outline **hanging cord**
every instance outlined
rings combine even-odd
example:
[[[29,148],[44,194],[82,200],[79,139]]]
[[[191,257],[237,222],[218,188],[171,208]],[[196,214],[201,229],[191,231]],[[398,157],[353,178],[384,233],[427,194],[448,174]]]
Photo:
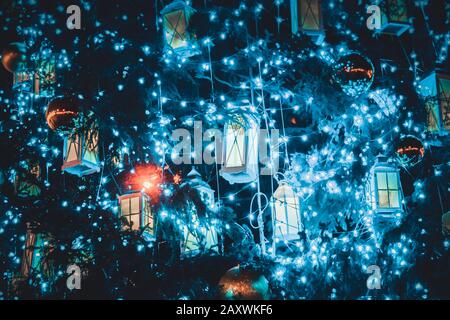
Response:
[[[280,103],[281,118],[283,135],[283,139],[287,138],[286,137],[285,123],[284,116],[284,112],[283,108],[282,99],[280,95],[279,105]],[[289,157],[287,141],[282,141],[284,142],[285,156],[285,162],[283,168],[286,169],[286,164],[290,164]],[[287,159],[287,163],[286,161]]]
[[[211,58],[211,53],[210,42],[208,42],[208,54],[210,74],[211,94],[211,99],[212,103],[215,103],[215,94],[214,81],[213,66]],[[218,156],[217,147],[217,141],[215,141],[216,148],[215,149],[215,157],[216,155],[215,168],[216,181],[217,195],[218,207],[220,208],[221,205],[220,200],[220,189],[219,168],[218,161],[217,154]],[[206,7],[206,3],[205,1],[205,5]],[[221,158],[220,161],[222,160]]]
[[[103,179],[104,169],[106,164],[105,157],[104,142],[102,142],[102,146],[103,160],[103,164],[102,166],[100,180],[97,192],[96,198],[96,202],[98,201],[101,188]]]
[[[421,2],[420,6],[420,10],[423,16],[425,23],[426,29],[428,34],[431,34],[431,30],[428,21],[428,17],[425,12],[423,4]],[[438,55],[435,44],[432,36],[431,39],[432,44],[435,54],[435,58],[439,57],[438,56]]]

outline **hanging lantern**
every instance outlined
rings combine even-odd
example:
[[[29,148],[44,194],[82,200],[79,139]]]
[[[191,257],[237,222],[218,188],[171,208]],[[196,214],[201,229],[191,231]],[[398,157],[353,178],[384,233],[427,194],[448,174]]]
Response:
[[[355,52],[343,56],[336,62],[333,78],[339,85],[345,94],[354,97],[358,96],[367,91],[373,83],[374,77],[374,69],[373,65],[369,59]]]
[[[450,234],[450,212],[446,212],[442,217],[442,232],[445,236],[449,236]]]
[[[398,146],[396,151],[398,160],[401,165],[406,168],[412,167],[418,164],[422,159],[424,155],[425,150],[421,141],[416,138],[412,136],[407,136],[402,138]]]
[[[32,93],[36,90],[34,89],[39,86],[39,81],[34,72],[31,72],[26,70],[24,71],[18,71],[13,73],[13,83],[12,87],[14,91],[25,93]]]
[[[198,191],[201,199],[205,205],[207,205],[210,209],[214,209],[215,205],[214,196],[214,190],[212,190],[208,183],[202,180],[200,173],[193,167],[187,175],[185,180],[181,183],[180,188],[182,188],[186,185],[188,185],[192,188]]]
[[[299,198],[290,185],[285,182],[281,182],[274,194],[272,200],[272,215],[274,235],[274,241],[289,241],[299,239],[299,233],[302,229],[300,206]]]
[[[226,123],[224,133],[224,140],[223,163],[220,175],[230,183],[248,183],[256,180],[258,176],[258,121],[253,115],[247,114],[234,116]]]
[[[101,171],[100,170],[100,162],[98,152],[98,130],[94,127],[82,130],[81,131],[70,134],[64,138],[63,161],[62,170],[71,174],[78,175],[79,177]]]
[[[300,32],[304,33],[311,37],[316,44],[321,44],[325,37],[325,33],[323,27],[323,21],[321,5],[321,0],[290,0],[291,16],[291,28],[294,35],[298,34]]]
[[[176,0],[161,10],[161,12],[163,19],[163,28],[165,44],[168,50],[172,50],[176,53],[181,55],[184,57],[189,57],[197,54],[201,51],[198,50],[194,35],[190,32],[189,27],[190,20],[195,11],[195,10],[184,2],[185,1]]]
[[[25,199],[37,197],[41,194],[41,189],[39,185],[39,180],[41,175],[39,163],[30,161],[25,161],[21,163],[24,170],[16,173],[14,181],[14,188],[16,196],[20,198]]]
[[[34,93],[42,97],[51,97],[55,94],[56,74],[56,62],[54,58],[44,59],[39,62],[36,74],[35,75],[36,79],[36,83]]]
[[[232,300],[267,300],[270,298],[269,283],[263,274],[251,269],[245,269],[239,266],[236,266],[227,271],[224,276],[220,279],[219,284],[221,299]]]
[[[376,164],[371,169],[369,179],[366,186],[367,197],[367,201],[371,209],[375,214],[376,216],[384,218],[401,218],[403,211],[403,193],[400,181],[399,170],[395,165],[388,163],[384,157],[378,157]]]
[[[118,198],[122,220],[124,221],[124,229],[132,230],[136,231],[143,230],[145,235],[154,238],[156,234],[155,229],[155,218],[153,213],[151,207],[150,197],[143,192],[135,192],[119,196]]]
[[[46,112],[46,120],[48,125],[52,130],[65,132],[72,131],[75,126],[76,119],[78,119],[80,111],[79,102],[75,97],[57,97],[51,101],[48,105]]]
[[[8,46],[2,53],[2,63],[6,70],[12,73],[24,71],[27,67],[27,54],[26,45],[23,43],[19,43],[15,42],[8,45]]]
[[[433,71],[432,73],[423,79],[420,83],[420,92],[422,96],[426,98],[426,106],[428,114],[428,131],[442,135],[448,134],[450,127],[450,75],[439,71]]]
[[[28,277],[32,271],[45,273],[47,276],[52,274],[52,267],[50,262],[44,256],[46,250],[46,246],[48,246],[47,240],[45,238],[42,234],[31,232],[33,231],[28,230],[26,237],[25,249],[24,252],[21,267],[21,275],[24,279]]]
[[[189,256],[193,255],[210,250],[218,252],[218,241],[217,232],[213,226],[201,227],[191,230],[186,226],[183,229],[183,239],[181,243],[181,254],[185,256]]]
[[[381,33],[390,35],[394,35],[398,37],[408,30],[412,27],[410,21],[409,23],[409,18],[407,4],[407,0],[386,0],[383,5],[381,9],[381,29],[378,31]]]

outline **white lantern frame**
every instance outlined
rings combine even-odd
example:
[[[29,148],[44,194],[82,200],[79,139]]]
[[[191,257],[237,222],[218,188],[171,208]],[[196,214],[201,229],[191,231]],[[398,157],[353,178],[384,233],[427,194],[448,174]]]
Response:
[[[420,94],[427,99],[426,106],[428,114],[428,131],[441,135],[448,135],[450,131],[450,74],[447,74],[439,70],[435,70],[422,79],[420,83]]]
[[[303,231],[303,227],[301,219],[301,210],[300,199],[290,184],[285,181],[280,181],[278,188],[275,191],[272,197],[271,205],[272,211],[273,235],[274,239],[285,241],[299,240],[299,232]]]
[[[399,169],[393,164],[386,162],[378,161],[371,169],[369,178],[366,185],[366,200],[371,210],[380,217],[387,218],[398,218],[404,212],[403,205],[403,201],[404,197],[400,179]]]
[[[237,183],[247,183],[255,181],[258,176],[258,156],[259,120],[252,114],[247,114],[233,115],[231,120],[227,121],[224,130],[223,153],[222,167],[219,174],[225,179],[232,184]]]
[[[152,210],[151,205],[151,199],[146,193],[142,192],[135,192],[122,195],[118,197],[119,206],[120,210],[120,216],[125,218],[129,225],[124,225],[122,229],[128,229],[136,231],[143,230],[145,234],[152,238],[156,238],[156,223],[155,216]]]
[[[304,33],[311,37],[316,44],[321,44],[325,38],[325,34],[323,26],[322,4],[322,0],[290,0],[291,18],[291,26],[292,34],[296,35],[300,32]],[[309,26],[310,22],[314,27]]]
[[[100,163],[98,151],[98,142],[99,138],[98,134],[98,130],[94,128],[90,128],[82,131],[83,132],[75,132],[70,134],[64,138],[63,161],[62,170],[80,177],[82,176],[91,174],[100,171]]]

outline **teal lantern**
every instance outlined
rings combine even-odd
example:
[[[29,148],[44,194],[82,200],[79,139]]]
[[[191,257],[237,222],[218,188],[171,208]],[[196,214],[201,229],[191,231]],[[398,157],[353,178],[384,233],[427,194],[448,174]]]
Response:
[[[163,21],[163,28],[165,45],[167,50],[171,50],[176,53],[184,57],[189,57],[197,54],[200,52],[196,44],[195,35],[190,32],[190,21],[192,16],[195,12],[195,10],[183,1],[177,0],[166,6],[161,12]]]

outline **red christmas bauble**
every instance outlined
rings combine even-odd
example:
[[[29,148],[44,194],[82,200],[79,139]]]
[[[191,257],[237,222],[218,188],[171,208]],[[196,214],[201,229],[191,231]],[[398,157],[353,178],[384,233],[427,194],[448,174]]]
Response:
[[[78,117],[80,112],[79,101],[74,97],[58,97],[50,101],[47,108],[46,115],[46,120],[48,125],[52,130],[57,131],[71,131],[75,126],[75,121]]]
[[[396,153],[399,161],[401,162],[402,166],[409,167],[414,166],[420,162],[424,156],[425,150],[421,141],[413,136],[407,136],[404,138],[402,138],[397,147]]]
[[[21,43],[11,43],[2,53],[2,63],[6,70],[12,73],[25,70],[26,68],[27,61],[26,48],[25,44]]]
[[[220,279],[219,285],[221,298],[229,300],[265,300],[269,299],[269,285],[267,279],[260,273],[252,269],[244,268],[237,266],[227,271],[224,276]]]

